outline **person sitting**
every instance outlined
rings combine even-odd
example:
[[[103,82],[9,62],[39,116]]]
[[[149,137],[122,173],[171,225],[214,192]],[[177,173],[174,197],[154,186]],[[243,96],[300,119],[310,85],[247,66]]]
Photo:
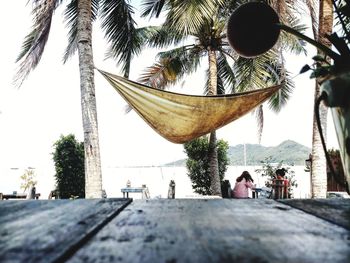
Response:
[[[249,195],[248,188],[252,189],[254,187],[253,183],[254,181],[248,171],[244,171],[236,180],[236,182],[232,192],[233,198],[249,198]]]

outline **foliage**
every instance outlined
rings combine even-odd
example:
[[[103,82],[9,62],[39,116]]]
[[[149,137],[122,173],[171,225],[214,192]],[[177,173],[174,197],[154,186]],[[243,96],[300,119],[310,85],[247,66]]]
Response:
[[[23,193],[24,192],[31,187],[33,187],[37,184],[36,177],[35,173],[33,169],[26,169],[24,173],[20,178],[22,181],[20,188],[23,189]]]
[[[350,70],[350,0],[332,0],[333,5],[334,9],[336,15],[337,25],[340,30],[341,36],[340,37],[336,31],[330,35],[325,36],[335,48],[336,52],[328,48],[321,43],[317,42],[313,44],[323,51],[324,55],[318,55],[313,57],[314,63],[312,66],[306,65],[301,69],[300,74],[311,70],[312,72],[310,77],[312,78],[325,77],[337,74],[346,71]],[[333,63],[330,63],[329,58],[333,59]]]
[[[79,142],[76,140],[74,135],[71,134],[66,136],[61,136],[59,140],[54,143],[55,150],[53,154],[53,158],[55,165],[56,175],[55,173],[56,185],[57,189],[59,193],[59,197],[64,199],[67,198],[77,198],[75,197],[84,198],[85,196],[85,185],[84,162],[84,147],[83,142]]]
[[[210,186],[211,179],[209,169],[209,160],[208,155],[209,143],[208,138],[204,137],[200,137],[184,144],[185,151],[188,156],[187,160],[186,165],[188,171],[188,175],[192,182],[192,187],[194,190],[194,192],[204,195],[211,195]],[[218,158],[219,172],[220,182],[222,183],[229,162],[227,157],[228,143],[223,140],[218,140],[217,143]]]
[[[210,52],[214,50],[217,58],[217,93],[222,95],[225,91],[232,93],[261,88],[271,85],[280,84],[282,89],[268,100],[269,107],[277,113],[285,105],[292,92],[294,85],[289,73],[285,67],[283,53],[291,50],[297,54],[304,51],[303,42],[285,34],[274,49],[263,55],[255,58],[240,58],[228,44],[226,31],[227,18],[237,6],[248,2],[244,0],[238,1],[205,1],[206,5],[198,4],[192,7],[190,6],[198,0],[188,1],[172,1],[166,0],[156,1],[143,1],[143,16],[158,16],[163,11],[165,15],[165,21],[160,27],[155,27],[149,32],[148,45],[154,48],[172,47],[166,51],[158,53],[158,59],[152,66],[148,67],[139,81],[157,88],[162,89],[180,82],[189,74],[196,72],[200,67],[200,63],[207,60]],[[304,29],[298,22],[290,5],[286,5],[284,1],[276,1],[273,8],[286,11],[288,15],[282,14],[284,24],[290,25],[298,31]],[[263,107],[259,106],[255,111],[258,123],[258,135],[260,140],[263,127]],[[209,69],[206,73],[205,94],[209,92]],[[197,14],[201,14],[198,18],[192,19]]]
[[[292,192],[292,188],[298,186],[297,182],[295,178],[295,171],[289,166],[287,166],[283,167],[283,162],[284,161],[280,161],[278,164],[272,162],[272,157],[268,157],[263,161],[261,161],[262,167],[263,168],[256,169],[255,172],[263,177],[267,177],[267,179],[265,182],[265,186],[270,188],[272,185],[272,180],[275,179],[275,171],[278,169],[282,168],[282,166],[286,171],[286,173],[285,178],[289,180],[290,187],[288,190],[290,195]]]

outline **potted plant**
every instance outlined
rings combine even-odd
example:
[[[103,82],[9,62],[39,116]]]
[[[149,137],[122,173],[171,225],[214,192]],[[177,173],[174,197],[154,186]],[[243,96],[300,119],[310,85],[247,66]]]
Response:
[[[340,153],[346,177],[347,191],[350,192],[350,47],[350,0],[332,0],[334,10],[338,24],[340,37],[336,31],[327,37],[336,50],[333,50],[322,44],[285,25],[280,24],[278,16],[274,10],[268,5],[262,2],[250,2],[239,7],[233,12],[228,21],[227,28],[227,37],[230,44],[235,51],[242,56],[247,57],[252,57],[260,55],[273,47],[279,36],[280,30],[283,30],[294,35],[318,48],[325,55],[312,57],[315,63],[312,66],[306,65],[301,69],[301,73],[312,71],[310,78],[321,78],[321,94],[315,105],[315,113],[323,145],[328,163],[330,163],[321,129],[318,108],[322,100],[331,110],[340,149]],[[254,19],[250,18],[254,15]]]

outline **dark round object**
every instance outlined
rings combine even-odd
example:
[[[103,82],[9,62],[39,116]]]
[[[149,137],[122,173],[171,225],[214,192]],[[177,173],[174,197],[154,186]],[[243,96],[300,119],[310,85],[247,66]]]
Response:
[[[238,7],[230,16],[227,27],[227,37],[230,45],[238,54],[244,57],[254,57],[264,53],[274,46],[279,36],[280,30],[276,24],[279,23],[279,18],[276,12],[267,4],[260,2],[249,2]]]

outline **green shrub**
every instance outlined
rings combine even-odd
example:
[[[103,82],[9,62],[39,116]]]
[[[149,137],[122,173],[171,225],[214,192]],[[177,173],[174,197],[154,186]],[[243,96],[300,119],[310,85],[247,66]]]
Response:
[[[201,137],[184,144],[184,148],[188,158],[186,162],[186,166],[188,171],[188,175],[191,179],[193,191],[197,193],[204,195],[211,195],[210,188],[211,179],[209,169],[209,163],[208,154],[209,142],[207,138]],[[227,152],[229,147],[227,142],[218,139],[217,143],[218,159],[219,171],[219,175],[221,183],[224,177],[229,161],[228,162]]]
[[[55,175],[56,185],[59,195],[59,197],[64,199],[71,198],[85,198],[85,185],[84,162],[84,147],[83,142],[79,142],[76,140],[74,135],[71,134],[66,136],[61,136],[59,140],[54,143],[55,150],[53,154],[53,159],[55,166],[56,173]]]

